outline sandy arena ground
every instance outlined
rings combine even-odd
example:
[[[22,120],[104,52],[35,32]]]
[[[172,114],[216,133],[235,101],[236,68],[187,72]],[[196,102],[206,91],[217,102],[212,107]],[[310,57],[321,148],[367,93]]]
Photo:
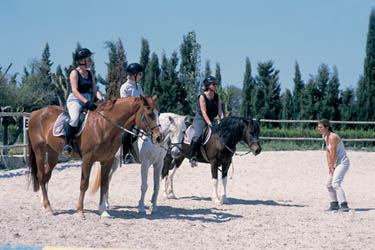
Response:
[[[175,175],[175,188],[176,200],[167,200],[163,198],[164,182],[159,197],[159,213],[151,216],[149,209],[146,215],[138,215],[137,206],[140,195],[140,167],[136,164],[123,166],[115,174],[110,185],[110,218],[101,219],[98,213],[99,194],[92,196],[87,194],[85,200],[85,220],[78,218],[75,213],[79,195],[80,162],[58,165],[53,172],[49,187],[49,195],[52,207],[55,211],[54,215],[45,215],[40,198],[41,194],[27,188],[27,169],[0,171],[0,245],[58,246],[73,247],[150,249],[375,249],[375,153],[356,152],[348,151],[351,167],[343,182],[351,211],[346,213],[324,212],[330,201],[324,184],[328,170],[324,151],[309,151],[301,152],[263,152],[259,155],[234,156],[234,177],[228,181],[228,189],[229,205],[215,206],[210,199],[212,189],[209,164],[199,164],[198,168],[191,169],[186,160]],[[146,196],[146,206],[150,205],[153,183],[151,169],[149,177],[149,189]]]

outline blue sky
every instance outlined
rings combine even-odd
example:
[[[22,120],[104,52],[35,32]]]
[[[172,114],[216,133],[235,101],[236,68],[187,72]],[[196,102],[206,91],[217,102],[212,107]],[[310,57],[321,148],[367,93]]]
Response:
[[[163,52],[169,57],[173,51],[178,51],[184,35],[191,31],[196,31],[198,41],[201,45],[201,68],[204,69],[206,59],[210,60],[213,73],[216,62],[220,63],[223,85],[234,85],[241,88],[245,67],[245,58],[249,57],[252,67],[252,76],[257,75],[257,63],[272,60],[276,69],[280,70],[280,82],[283,92],[286,88],[293,89],[294,64],[298,61],[304,82],[317,73],[318,67],[324,62],[332,70],[335,65],[338,70],[341,90],[350,87],[356,88],[359,77],[363,72],[363,67],[370,11],[375,5],[374,0],[326,0],[304,1],[300,0],[238,1],[200,1],[194,0],[186,1],[170,0],[160,1],[94,0],[90,1],[56,0],[5,0],[1,2],[0,15],[1,30],[0,49],[0,65],[5,69],[12,61],[13,65],[9,73],[23,72],[23,67],[29,65],[33,59],[39,59],[47,41],[50,47],[51,59],[54,63],[53,70],[58,64],[65,66],[71,63],[71,53],[76,48],[77,42],[95,52],[96,72],[105,77],[108,52],[105,47],[105,42],[122,38],[128,62],[139,61],[142,36],[149,41],[151,51],[156,53],[161,58]]]

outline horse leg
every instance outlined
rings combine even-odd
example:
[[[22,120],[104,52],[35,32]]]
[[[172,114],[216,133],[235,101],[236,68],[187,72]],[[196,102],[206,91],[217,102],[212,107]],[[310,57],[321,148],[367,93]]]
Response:
[[[218,169],[215,163],[213,162],[212,161],[211,166],[212,181],[213,187],[212,200],[216,205],[220,205],[222,204],[219,198],[218,193]]]
[[[47,178],[45,170],[45,160],[46,154],[45,145],[39,145],[37,150],[35,150],[35,154],[37,169],[37,177],[42,193],[42,202],[46,213],[53,213],[48,197],[47,190],[46,186]]]
[[[115,157],[111,168],[109,173],[108,180],[108,187],[107,192],[104,196],[103,194],[103,201],[107,209],[109,209],[109,200],[108,202],[109,196],[109,184],[112,178],[112,176],[114,173],[118,168],[121,163],[121,150],[122,152],[121,146],[118,151],[115,155]]]
[[[154,182],[154,188],[151,202],[152,204],[152,208],[151,213],[155,213],[158,211],[157,207],[157,203],[158,195],[160,187],[160,180],[161,172],[163,165],[164,164],[160,161],[157,162],[153,164],[154,168],[153,167],[154,173],[153,172]]]
[[[111,179],[110,173],[115,162],[114,160],[108,160],[110,161],[101,162],[101,181],[100,198],[99,213],[100,211],[102,217],[108,217],[110,216],[107,211],[108,207],[108,197],[109,187],[110,177]],[[117,168],[118,167],[114,168],[117,169]]]
[[[177,168],[176,166],[175,166],[167,177],[165,181],[165,197],[167,197],[169,199],[176,199],[176,197],[173,190],[173,178],[176,172]]]
[[[83,210],[84,206],[84,200],[85,192],[87,191],[89,183],[89,178],[91,170],[93,163],[91,155],[89,156],[83,156],[81,170],[81,175],[80,190],[80,194],[78,203],[77,208],[77,215],[83,218],[84,218]]]
[[[221,200],[223,204],[230,204],[229,200],[227,198],[226,191],[227,179],[227,175],[230,164],[230,161],[229,163],[224,166],[223,165],[222,172],[222,181],[223,189],[221,197]]]
[[[144,201],[145,195],[148,187],[147,182],[148,176],[148,172],[150,164],[148,160],[144,160],[141,164],[141,178],[142,182],[141,187],[141,197],[139,201],[138,208],[138,212],[141,214],[145,214]]]

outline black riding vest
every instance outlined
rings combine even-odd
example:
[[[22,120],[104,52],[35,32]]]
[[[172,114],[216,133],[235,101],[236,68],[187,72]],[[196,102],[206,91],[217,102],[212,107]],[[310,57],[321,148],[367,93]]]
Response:
[[[77,90],[81,93],[89,93],[91,90],[93,86],[93,84],[92,75],[90,71],[88,71],[88,78],[86,79],[80,74],[78,70],[74,69],[77,71],[78,75],[78,86]]]
[[[206,112],[211,122],[214,122],[215,117],[218,115],[218,96],[215,92],[214,95],[214,96],[211,100],[207,98],[207,97],[203,92],[202,96],[204,97],[206,105]],[[202,112],[201,110],[199,101],[198,101],[197,110],[197,115],[198,115],[203,118]],[[199,100],[199,96],[198,99]]]

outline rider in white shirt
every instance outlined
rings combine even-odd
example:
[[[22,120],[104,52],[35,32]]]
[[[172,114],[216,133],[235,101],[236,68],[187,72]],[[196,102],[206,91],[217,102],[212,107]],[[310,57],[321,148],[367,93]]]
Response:
[[[120,97],[126,97],[133,96],[138,97],[143,94],[143,90],[140,84],[136,83],[141,80],[143,75],[143,68],[140,64],[136,63],[133,63],[128,65],[126,69],[128,76],[127,75],[128,80],[123,84],[122,85],[120,89]],[[133,161],[133,157],[129,151],[130,151],[131,143],[131,135],[129,135],[126,131],[123,135],[122,139],[123,147],[123,157],[124,164],[132,163]]]

